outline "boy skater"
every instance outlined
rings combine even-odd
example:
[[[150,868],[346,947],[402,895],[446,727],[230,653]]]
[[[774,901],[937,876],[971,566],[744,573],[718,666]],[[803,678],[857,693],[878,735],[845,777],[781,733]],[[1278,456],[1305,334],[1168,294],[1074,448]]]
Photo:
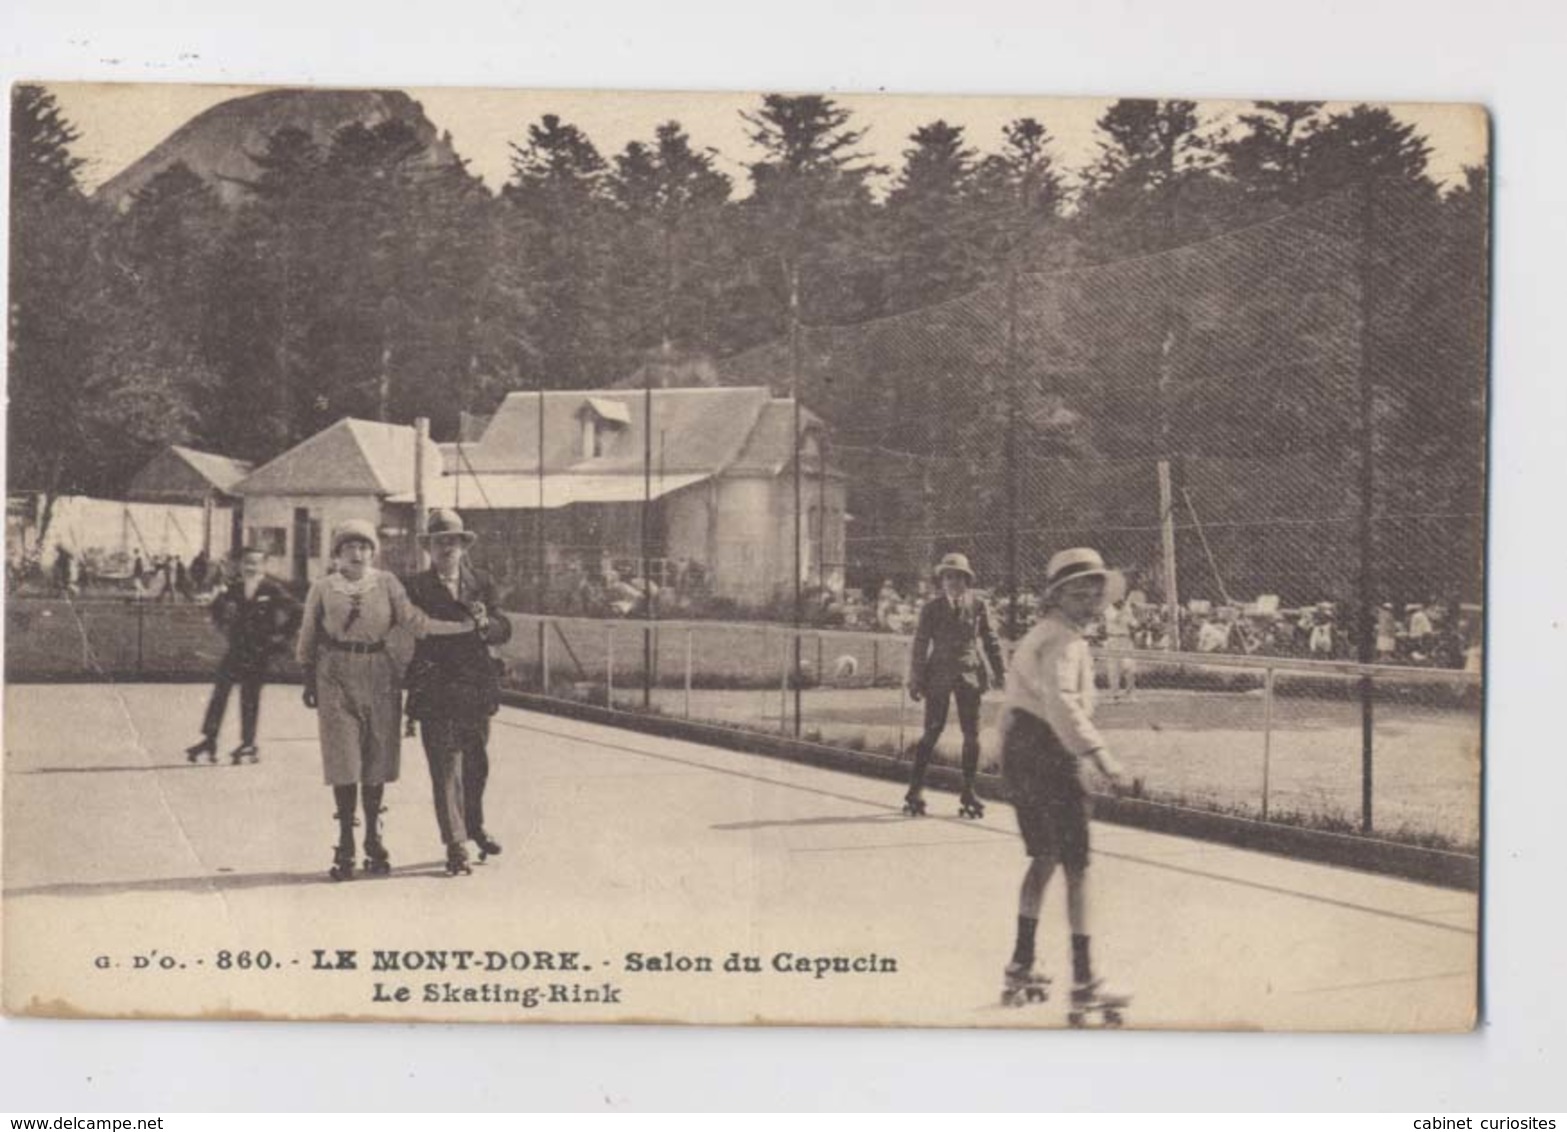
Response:
[[[980,699],[988,687],[986,660],[999,689],[1004,679],[1002,654],[986,603],[969,589],[975,577],[965,554],[947,553],[934,569],[943,593],[927,602],[921,610],[911,652],[908,688],[911,700],[925,699],[923,734],[915,749],[913,770],[903,812],[912,816],[924,815],[923,785],[928,763],[947,722],[949,703],[955,699],[962,736],[962,788],[960,815],[978,818],[985,812],[973,789],[980,755],[979,733]]]
[[[456,511],[437,507],[429,513],[426,533],[419,537],[429,546],[432,568],[404,580],[410,601],[430,616],[455,621],[470,617],[478,631],[454,636],[430,636],[419,640],[406,678],[409,691],[406,710],[410,728],[417,719],[431,776],[435,814],[447,855],[447,870],[453,875],[469,874],[465,842],[471,838],[478,846],[480,862],[501,852],[501,846],[485,830],[483,800],[489,769],[487,750],[491,716],[499,709],[498,681],[487,646],[504,644],[511,636],[511,624],[496,608],[494,585],[488,575],[475,570],[465,559],[465,552],[476,540]]]
[[[1130,994],[1109,989],[1093,972],[1090,953],[1089,850],[1089,800],[1082,779],[1081,761],[1088,760],[1119,790],[1123,773],[1092,722],[1094,666],[1082,635],[1105,605],[1107,571],[1101,556],[1092,549],[1078,548],[1059,552],[1049,561],[1045,589],[1046,614],[1025,636],[1015,649],[1001,722],[1003,775],[1009,787],[1030,863],[1021,885],[1015,950],[1005,970],[1004,1004],[1043,1000],[1046,977],[1035,972],[1035,936],[1046,886],[1058,862],[1065,870],[1073,972],[1071,1022],[1079,1024],[1085,1011],[1102,1010],[1106,1021],[1115,1023]]]
[[[228,649],[219,667],[202,727],[203,739],[185,750],[189,762],[195,763],[202,754],[215,763],[216,744],[231,689],[236,682],[240,685],[241,744],[230,753],[233,764],[258,761],[257,732],[261,693],[271,655],[284,647],[299,625],[300,607],[282,586],[265,575],[266,551],[255,546],[241,550],[241,576],[219,593],[211,605],[212,622],[228,637]]]

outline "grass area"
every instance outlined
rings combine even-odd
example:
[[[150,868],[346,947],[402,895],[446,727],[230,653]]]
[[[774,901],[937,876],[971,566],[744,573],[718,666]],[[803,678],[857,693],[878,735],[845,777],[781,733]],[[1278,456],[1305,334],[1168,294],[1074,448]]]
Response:
[[[1361,780],[1358,705],[1339,701],[1298,701],[1266,727],[1262,695],[1165,691],[1143,693],[1133,703],[1106,703],[1096,718],[1110,745],[1151,802],[1261,820],[1264,737],[1269,741],[1267,822],[1361,836]],[[1406,844],[1464,852],[1477,851],[1479,826],[1479,715],[1473,712],[1395,703],[1379,706],[1377,716],[1373,836]],[[800,740],[905,761],[919,736],[920,706],[899,702],[897,690],[815,690],[803,694]],[[644,712],[775,737],[792,735],[792,700],[775,688],[760,693],[693,689],[688,713],[684,691],[654,690],[651,707],[643,707],[641,688],[616,689],[612,704],[602,684],[552,687],[552,695],[631,712]],[[982,772],[996,773],[998,698],[988,697],[982,712]],[[959,736],[954,718],[935,753],[937,765],[959,766]]]

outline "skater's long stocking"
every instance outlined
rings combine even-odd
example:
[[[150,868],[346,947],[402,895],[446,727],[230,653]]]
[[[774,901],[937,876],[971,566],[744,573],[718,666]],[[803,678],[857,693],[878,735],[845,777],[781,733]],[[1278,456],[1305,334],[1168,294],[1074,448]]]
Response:
[[[1020,888],[1019,905],[1019,918],[1025,917],[1036,922],[1039,918],[1046,887],[1054,868],[1054,860],[1047,856],[1035,856],[1031,861]]]
[[[366,829],[366,840],[380,841],[380,816],[385,789],[383,784],[366,784],[361,787],[362,803]]]
[[[922,792],[927,770],[939,732],[934,737],[928,732],[923,735],[916,747],[908,794],[916,796]]]
[[[963,787],[964,793],[972,793],[977,774],[980,751],[980,745],[977,737],[972,738],[965,736],[961,752]]]
[[[338,821],[340,833],[340,845],[348,847],[351,853],[354,841],[353,829],[355,818],[357,788],[353,785],[333,786],[333,791],[336,808],[335,815]]]
[[[1071,932],[1075,935],[1089,936],[1092,932],[1092,926],[1090,922],[1090,904],[1087,880],[1087,870],[1083,868],[1066,868],[1066,896],[1068,921]]]
[[[1090,939],[1088,935],[1074,933],[1071,938],[1073,974],[1074,981],[1079,984],[1089,984],[1092,980],[1092,968],[1090,956]]]
[[[1038,923],[1038,919],[1020,915],[1017,920],[1017,933],[1012,962],[1020,968],[1032,968],[1035,957],[1035,943]]]
[[[1066,870],[1068,920],[1071,933],[1074,980],[1082,985],[1093,979],[1089,948],[1090,931],[1087,870],[1082,868]]]

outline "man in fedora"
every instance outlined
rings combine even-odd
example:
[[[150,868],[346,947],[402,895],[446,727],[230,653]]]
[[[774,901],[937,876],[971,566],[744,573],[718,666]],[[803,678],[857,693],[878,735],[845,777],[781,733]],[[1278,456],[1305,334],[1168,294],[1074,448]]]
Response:
[[[477,538],[454,509],[435,508],[429,514],[426,531],[418,537],[431,554],[431,567],[404,580],[409,599],[429,616],[443,620],[473,619],[476,632],[453,636],[431,636],[418,640],[407,678],[407,714],[410,728],[417,719],[430,771],[436,817],[450,865],[454,860],[466,870],[466,840],[475,841],[482,861],[501,852],[501,846],[486,832],[483,801],[489,770],[487,746],[491,716],[498,710],[498,678],[488,647],[505,643],[512,636],[510,623],[496,608],[495,588],[489,576],[472,568],[465,555]]]
[[[975,575],[965,554],[949,553],[934,567],[942,592],[922,606],[912,647],[908,680],[910,698],[925,701],[923,734],[916,747],[913,770],[904,809],[911,816],[924,815],[923,786],[928,764],[948,720],[949,702],[956,701],[962,737],[963,788],[959,813],[970,818],[983,816],[983,808],[973,791],[979,758],[979,718],[981,697],[990,685],[990,673],[999,689],[1005,676],[1001,651],[988,606],[971,588]]]

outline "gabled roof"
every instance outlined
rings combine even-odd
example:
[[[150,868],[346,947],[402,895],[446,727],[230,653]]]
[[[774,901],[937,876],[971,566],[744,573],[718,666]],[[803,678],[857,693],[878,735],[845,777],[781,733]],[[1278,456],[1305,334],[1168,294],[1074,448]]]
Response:
[[[254,467],[253,463],[216,454],[203,452],[177,445],[171,447],[171,451],[183,459],[218,490],[228,492],[241,480],[250,474]]]
[[[780,398],[770,401],[764,408],[746,443],[736,458],[725,470],[732,473],[777,475],[790,465],[793,452],[792,436],[794,425],[792,400]],[[821,427],[822,422],[815,414],[802,407],[801,422],[802,435],[812,429]],[[808,457],[801,470],[809,470],[812,466]]]
[[[303,441],[261,467],[234,488],[236,495],[396,495],[413,492],[415,430],[408,426],[346,418]],[[427,440],[425,454],[426,474],[431,480],[440,475],[445,461],[438,446]]]
[[[646,436],[646,393],[632,390],[516,392],[507,396],[476,445],[464,445],[464,453],[474,472],[537,472],[539,456],[539,411],[544,406],[544,471],[586,474],[642,473]],[[652,390],[652,456],[656,468],[668,474],[716,473],[728,467],[746,447],[772,396],[765,387],[658,389]],[[582,458],[580,413],[585,407],[611,421],[624,414],[625,422],[605,456],[589,459]],[[785,434],[784,460],[789,451]]]
[[[128,496],[133,500],[164,502],[174,500],[200,503],[211,490],[230,495],[235,485],[252,472],[250,463],[173,444],[155,457],[137,473],[128,486]]]

